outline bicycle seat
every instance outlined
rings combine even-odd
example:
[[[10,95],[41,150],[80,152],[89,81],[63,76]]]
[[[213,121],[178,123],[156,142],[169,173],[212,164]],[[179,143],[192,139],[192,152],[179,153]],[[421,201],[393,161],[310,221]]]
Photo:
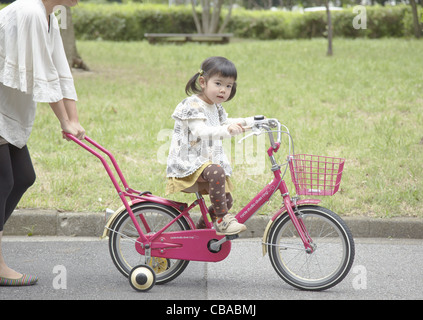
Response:
[[[198,192],[203,194],[205,193],[209,193],[209,184],[206,182],[197,182],[190,186],[190,187],[183,190],[182,191],[182,192],[187,193],[196,193]]]

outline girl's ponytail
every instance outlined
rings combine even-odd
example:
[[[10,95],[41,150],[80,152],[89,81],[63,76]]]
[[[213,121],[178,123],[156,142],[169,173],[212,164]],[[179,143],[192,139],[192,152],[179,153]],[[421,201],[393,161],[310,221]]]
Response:
[[[185,92],[188,96],[192,94],[198,94],[202,92],[201,87],[199,87],[197,79],[202,75],[200,71],[202,71],[203,70],[199,70],[199,72],[198,72],[192,77],[191,78],[186,85],[185,90]]]

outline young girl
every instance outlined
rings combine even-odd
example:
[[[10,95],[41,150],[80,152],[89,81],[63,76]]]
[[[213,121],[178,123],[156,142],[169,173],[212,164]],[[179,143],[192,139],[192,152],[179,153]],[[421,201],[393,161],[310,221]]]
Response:
[[[216,225],[217,234],[230,235],[236,234],[246,230],[245,225],[238,223],[234,216],[227,214],[233,203],[231,195],[232,185],[229,179],[232,170],[223,149],[222,139],[229,138],[243,132],[243,126],[248,126],[252,124],[254,118],[228,118],[222,103],[230,100],[235,96],[236,90],[237,71],[233,63],[224,57],[210,57],[203,62],[200,69],[187,83],[185,91],[189,97],[183,100],[176,108],[172,116],[175,121],[174,130],[167,163],[167,194],[180,191],[187,192],[197,192],[210,195],[211,206],[208,211]],[[197,229],[206,228],[202,216],[197,224]]]

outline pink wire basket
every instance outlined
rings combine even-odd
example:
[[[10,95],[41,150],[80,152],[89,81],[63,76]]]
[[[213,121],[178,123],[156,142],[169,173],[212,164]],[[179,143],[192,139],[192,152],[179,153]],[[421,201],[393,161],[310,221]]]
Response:
[[[296,189],[296,194],[301,195],[330,196],[334,194],[338,191],[340,185],[345,159],[304,154],[297,154],[289,157],[289,165],[291,173],[291,177]]]

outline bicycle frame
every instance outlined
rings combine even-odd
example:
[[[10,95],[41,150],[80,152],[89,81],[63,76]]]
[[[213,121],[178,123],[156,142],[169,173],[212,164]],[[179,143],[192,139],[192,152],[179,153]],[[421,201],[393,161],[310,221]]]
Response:
[[[135,242],[135,249],[147,259],[151,257],[197,261],[220,261],[227,257],[231,248],[230,236],[217,235],[214,229],[203,197],[197,193],[197,200],[190,205],[155,196],[148,192],[140,192],[129,187],[113,155],[106,149],[89,137],[85,137],[86,141],[107,155],[110,159],[124,188],[122,189],[104,157],[98,152],[79,139],[69,134],[65,133],[67,137],[98,158],[103,164],[140,237]],[[257,194],[235,217],[240,223],[244,223],[260,209],[273,195],[278,189],[281,193],[284,205],[272,219],[273,220],[286,209],[302,241],[307,252],[313,252],[312,241],[301,219],[296,218],[293,208],[300,204],[291,200],[287,186],[281,175],[281,171],[274,158],[274,154],[279,150],[280,142],[274,143],[271,138],[271,146],[267,152],[273,166],[274,179]],[[132,210],[131,206],[141,202],[165,205],[176,209],[180,214],[158,231],[152,233],[143,216],[139,217],[146,231],[143,231]],[[199,204],[207,228],[198,230],[188,212]],[[164,232],[174,223],[184,217],[190,226],[191,230],[171,232]],[[218,250],[207,250],[214,241],[218,243]],[[320,200],[311,200],[312,203],[316,203]],[[130,198],[130,204],[126,198]]]
[[[274,179],[263,189],[235,216],[239,223],[243,223],[249,219],[253,215],[270,199],[277,190],[279,190],[283,198],[284,207],[271,219],[273,220],[283,212],[287,211],[303,243],[306,250],[311,253],[313,249],[311,245],[312,241],[301,219],[297,218],[292,208],[300,204],[292,201],[289,195],[289,191],[284,180],[282,179],[281,174],[280,166],[278,166],[274,158],[274,154],[279,150],[280,143],[275,143],[274,146],[269,147],[267,152],[273,166],[272,170],[274,174]],[[312,201],[314,203],[320,200]]]

